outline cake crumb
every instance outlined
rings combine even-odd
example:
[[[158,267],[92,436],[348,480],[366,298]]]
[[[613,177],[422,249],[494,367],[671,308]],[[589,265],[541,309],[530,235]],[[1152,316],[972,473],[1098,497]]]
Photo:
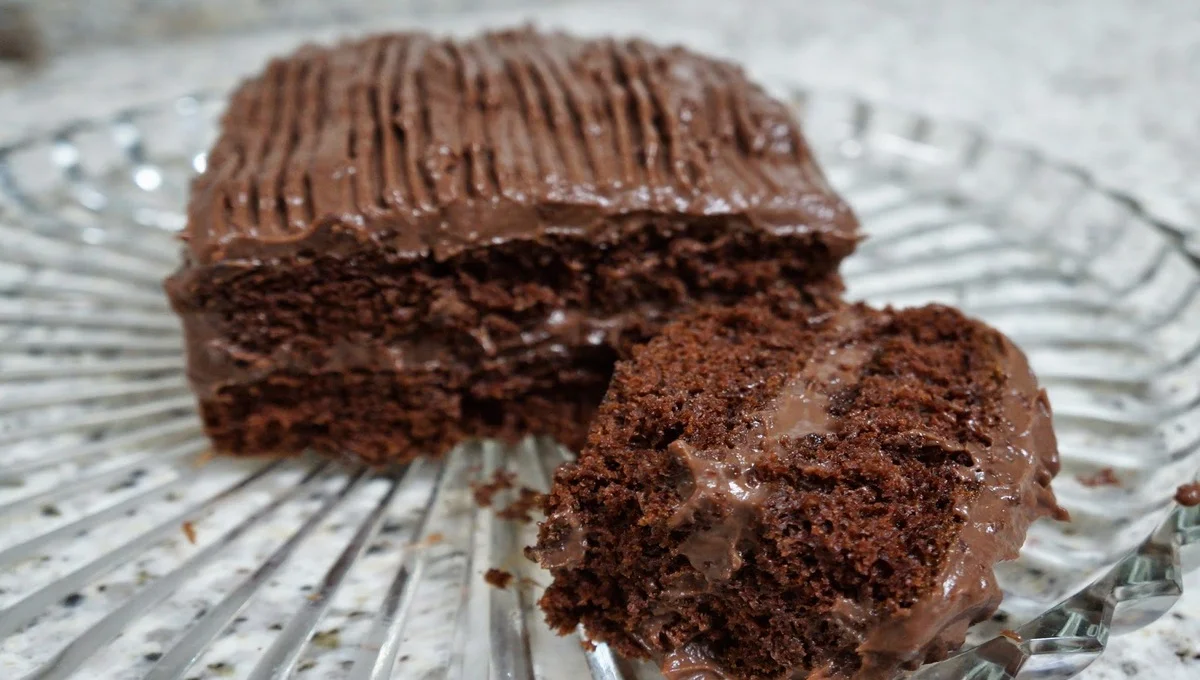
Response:
[[[197,541],[196,533],[194,525],[191,521],[186,521],[182,523],[182,530],[186,538],[190,544],[195,545]]]
[[[596,651],[596,644],[589,639],[585,638],[581,638],[580,642],[580,646],[585,652],[590,653]]]
[[[440,532],[436,532],[431,534],[425,539],[425,544],[429,546],[436,545],[442,543],[445,539],[444,535]]]
[[[1115,475],[1113,468],[1106,467],[1101,469],[1092,475],[1078,475],[1076,478],[1083,486],[1091,488],[1103,486],[1121,486],[1120,480]]]
[[[531,511],[541,509],[544,495],[536,490],[526,487],[521,487],[518,498],[497,513],[499,518],[525,523],[532,521]]]
[[[0,61],[18,63],[24,66],[36,64],[46,56],[46,46],[43,38],[44,34],[32,9],[33,3],[0,3]]]
[[[196,455],[191,464],[194,469],[200,469],[206,466],[216,458],[216,453],[210,448]]]
[[[509,572],[495,568],[489,568],[484,576],[484,580],[491,586],[501,589],[505,589],[512,583],[514,576]]]
[[[471,487],[476,504],[481,507],[490,507],[496,494],[503,490],[513,488],[516,475],[506,470],[500,469],[493,474],[490,481],[472,483]]]
[[[311,641],[314,646],[325,649],[338,649],[340,646],[340,629],[334,628],[326,631],[321,631],[314,634]]]
[[[1200,505],[1200,481],[1179,486],[1176,491],[1174,498],[1179,505],[1187,507],[1192,507]]]

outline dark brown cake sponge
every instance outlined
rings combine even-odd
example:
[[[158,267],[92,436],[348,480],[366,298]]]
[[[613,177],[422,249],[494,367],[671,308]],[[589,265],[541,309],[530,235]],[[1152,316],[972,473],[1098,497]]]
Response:
[[[551,626],[566,633],[582,623],[590,635],[629,657],[657,657],[667,673],[707,669],[738,678],[888,678],[900,668],[941,657],[961,643],[968,625],[991,614],[1001,600],[992,565],[1016,556],[1030,522],[1043,515],[1061,515],[1048,484],[1058,466],[1049,408],[1020,351],[998,332],[947,307],[878,311],[864,306],[827,304],[707,310],[673,323],[618,368],[578,462],[557,472],[537,546],[528,551],[555,576],[541,603]]]

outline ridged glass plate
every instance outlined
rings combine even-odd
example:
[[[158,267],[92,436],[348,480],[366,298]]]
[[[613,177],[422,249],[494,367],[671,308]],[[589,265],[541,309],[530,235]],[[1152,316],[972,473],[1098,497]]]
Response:
[[[541,489],[566,453],[547,441],[530,441],[511,450],[483,442],[385,476],[310,457],[272,461],[235,461],[209,456],[185,379],[178,326],[164,300],[159,282],[177,263],[187,182],[204,164],[221,98],[193,97],[80,125],[0,152],[0,678],[174,678],[625,678],[654,676],[654,669],[617,662],[605,649],[550,635],[534,605],[548,578],[520,555],[535,527],[495,516],[513,492],[505,490],[488,509],[474,503],[470,486],[503,467],[518,473],[522,484]],[[1180,595],[1182,546],[1200,542],[1200,509],[1174,506],[1171,495],[1200,465],[1200,247],[1184,233],[1149,219],[1132,200],[1098,189],[1085,173],[1049,162],[1034,152],[997,143],[972,128],[891,111],[840,96],[797,92],[794,99],[832,180],[856,207],[870,236],[844,268],[851,295],[879,303],[913,304],[936,300],[959,306],[1005,330],[1026,350],[1051,395],[1065,466],[1054,487],[1074,518],[1070,524],[1041,523],[1032,528],[1020,560],[1003,566],[1003,613],[973,630],[974,649],[917,671],[919,678],[1068,678],[1101,655],[1110,635],[1137,629],[1161,615]],[[509,589],[491,588],[482,577],[490,566],[510,571],[520,579]]]

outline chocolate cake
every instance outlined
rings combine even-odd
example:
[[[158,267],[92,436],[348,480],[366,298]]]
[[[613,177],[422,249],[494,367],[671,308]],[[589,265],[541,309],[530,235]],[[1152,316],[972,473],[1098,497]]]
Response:
[[[619,364],[578,461],[557,472],[537,546],[528,552],[554,575],[541,603],[551,626],[565,633],[582,624],[592,639],[606,642],[624,656],[657,658],[668,678],[890,678],[899,669],[942,657],[962,643],[968,625],[991,615],[1001,600],[992,565],[1017,555],[1029,523],[1042,516],[1064,517],[1048,485],[1058,466],[1050,409],[1021,352],[1000,333],[945,306],[879,311],[858,304],[780,304],[703,311],[669,324],[660,335]]]
[[[761,290],[811,285],[838,291],[837,264],[856,244],[856,222],[822,177],[791,114],[727,63],[639,41],[589,40],[522,30],[488,34],[460,42],[415,34],[385,35],[331,47],[306,47],[246,82],[233,95],[205,171],[195,181],[189,206],[184,264],[166,286],[186,332],[189,372],[208,432],[218,450],[233,453],[294,451],[310,447],[382,463],[445,450],[464,437],[545,433],[579,445],[619,356],[674,315],[700,302],[731,304]]]

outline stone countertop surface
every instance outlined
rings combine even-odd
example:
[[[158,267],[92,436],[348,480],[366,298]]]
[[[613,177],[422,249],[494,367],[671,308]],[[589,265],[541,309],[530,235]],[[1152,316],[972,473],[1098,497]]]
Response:
[[[536,11],[475,11],[469,19],[439,18],[433,26],[453,31],[529,20],[591,33],[640,33],[659,41],[676,41],[741,61],[758,78],[774,86],[794,83],[855,93],[924,113],[978,123],[996,135],[1039,148],[1049,155],[1091,170],[1102,183],[1137,196],[1151,212],[1188,230],[1200,230],[1200,3],[1171,0],[1062,0],[1053,4],[1031,0],[846,0],[835,2],[772,0],[744,3],[696,0],[681,14],[678,2],[634,1],[564,4]],[[0,144],[67,122],[200,89],[226,88],[267,58],[307,40],[412,25],[401,17],[315,30],[297,29],[228,35],[159,46],[111,47],[61,56],[31,73],[0,69]],[[1200,571],[1186,577],[1187,593],[1170,615],[1140,632],[1113,639],[1108,652],[1079,678],[1086,680],[1129,678],[1191,680],[1200,677]]]

